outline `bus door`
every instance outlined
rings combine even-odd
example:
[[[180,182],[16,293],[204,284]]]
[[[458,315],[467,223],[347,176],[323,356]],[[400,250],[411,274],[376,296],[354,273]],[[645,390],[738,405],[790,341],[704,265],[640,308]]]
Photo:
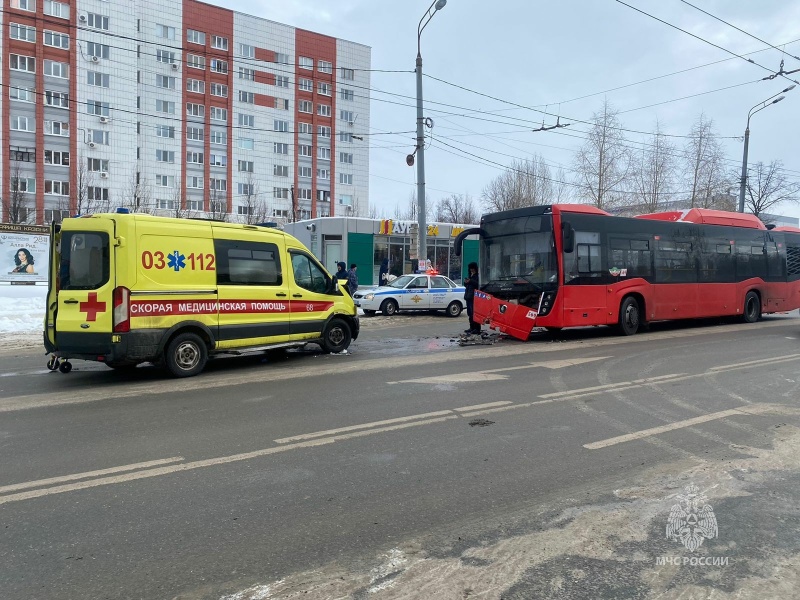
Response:
[[[599,232],[586,232],[576,231],[574,252],[564,254],[564,276],[563,301],[564,327],[605,324],[607,297],[605,272],[603,268],[602,251]]]

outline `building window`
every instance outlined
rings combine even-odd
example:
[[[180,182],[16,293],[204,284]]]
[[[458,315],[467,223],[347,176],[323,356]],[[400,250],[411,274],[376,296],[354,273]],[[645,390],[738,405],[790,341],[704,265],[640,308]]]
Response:
[[[186,162],[193,164],[204,164],[204,154],[201,152],[187,151],[186,156]]]
[[[87,42],[87,47],[86,51],[89,56],[105,59],[109,59],[110,55],[110,45],[102,44],[94,42]]]
[[[256,70],[242,67],[239,67],[238,70],[239,75],[239,79],[247,80],[250,81],[254,81],[255,77],[255,71]]]
[[[201,104],[193,103],[186,103],[186,112],[187,116],[201,117],[205,116],[205,106]]]
[[[275,98],[275,107],[276,109],[285,110],[289,110],[289,100],[287,99]]]
[[[201,80],[188,78],[187,80],[187,91],[196,93],[205,94],[205,81]]]
[[[189,68],[192,68],[204,70],[206,66],[206,61],[205,57],[197,55],[188,54],[186,58],[186,63]]]
[[[35,1],[33,0],[11,0],[11,7],[17,9],[26,11],[35,12],[36,8]]]
[[[276,76],[276,80],[275,85],[278,87],[288,88],[289,86],[289,80],[288,76]]]
[[[326,190],[317,190],[317,200],[323,202],[329,202],[330,200],[330,191]]]
[[[44,5],[44,14],[58,18],[69,19],[70,14],[69,5],[51,0],[45,0]]]
[[[238,138],[238,146],[240,149],[253,150],[254,148],[254,139],[250,138]]]
[[[156,131],[157,137],[168,138],[175,138],[175,126],[160,125],[156,125]]]
[[[161,113],[174,114],[175,112],[175,102],[171,101],[161,100],[156,100],[156,111]]]
[[[291,60],[289,55],[288,54],[278,53],[276,51],[275,56],[275,63],[280,64],[291,64]]]
[[[254,161],[248,161],[238,160],[238,172],[245,172],[254,173]]]
[[[35,43],[36,41],[36,27],[30,27],[14,23],[11,23],[9,27],[10,31],[10,38],[26,42]]]
[[[309,157],[312,156],[312,147],[313,146],[309,145],[302,144],[298,146],[298,155],[301,156],[305,156]]]
[[[95,29],[109,31],[109,17],[93,13],[87,13],[87,20],[88,26]]]
[[[288,144],[286,143],[279,143],[275,142],[273,145],[274,149],[274,153],[281,154],[288,154]]]
[[[353,111],[340,110],[340,120],[347,122],[351,124],[354,122],[354,115]]]
[[[162,49],[157,49],[156,54],[156,60],[163,63],[170,64],[175,64],[175,52]]]
[[[110,75],[88,70],[87,75],[87,84],[91,86],[109,88],[110,84]]]
[[[187,140],[204,141],[204,129],[201,127],[187,127],[186,134]]]
[[[213,120],[223,121],[227,121],[227,109],[218,107],[211,107],[211,113],[210,118]]]
[[[289,173],[288,172],[288,165],[279,165],[275,164],[273,167],[273,175],[277,177],[288,177]]]
[[[239,93],[239,101],[245,103],[254,104],[254,92],[248,92],[240,90]]]
[[[176,39],[175,38],[175,28],[173,27],[160,24],[156,24],[156,37],[172,40]]]
[[[15,116],[11,116],[11,130],[16,131],[32,132],[35,131],[35,122],[33,117]]]
[[[353,181],[353,174],[339,173],[339,183],[342,184],[352,185]]]
[[[212,38],[212,48],[223,50],[228,50],[228,39],[224,37],[213,35]]]
[[[332,96],[332,86],[330,83],[318,82],[318,93],[321,95],[328,96]]]
[[[341,163],[352,164],[353,162],[353,154],[351,153],[340,152],[339,158],[339,162]]]
[[[45,180],[45,188],[44,193],[50,195],[69,195],[69,182],[65,181]]]
[[[275,187],[273,190],[273,196],[278,199],[289,199],[289,189],[285,188]]]
[[[105,159],[89,158],[87,160],[87,170],[90,172],[94,172],[107,173],[109,170],[109,160]]]
[[[69,79],[69,67],[68,63],[56,62],[57,61],[44,60],[44,75],[65,79]]]
[[[340,76],[342,79],[351,81],[354,80],[354,69],[346,68],[340,68]]]
[[[239,56],[246,58],[255,58],[255,46],[239,43]]]
[[[227,166],[227,158],[226,154],[222,153],[211,153],[209,163],[212,166]]]
[[[69,49],[69,35],[46,30],[44,32],[44,45],[64,49]]]
[[[298,85],[299,90],[313,92],[313,81],[310,79],[305,79],[303,78],[299,80]]]
[[[242,127],[250,127],[250,128],[254,127],[254,115],[243,114],[239,113],[238,116],[238,125]]]
[[[298,64],[300,68],[304,69],[313,70],[314,62],[312,58],[300,56],[298,59]]]
[[[176,78],[171,76],[160,75],[156,75],[156,86],[161,88],[170,89],[175,89],[176,85]]]
[[[45,104],[49,106],[61,108],[69,108],[69,104],[68,93],[63,92],[45,91]]]
[[[215,178],[210,178],[210,189],[218,191],[227,191],[227,180],[223,179]]]
[[[174,176],[166,175],[156,175],[156,186],[161,187],[174,187]]]
[[[302,187],[297,190],[298,194],[298,199],[303,200],[313,200],[313,195],[311,188],[302,188]]]
[[[175,161],[175,152],[166,150],[156,149],[156,162],[172,163],[176,162]]]
[[[319,147],[318,150],[318,158],[326,160],[330,160],[331,156],[331,149],[327,147]]]
[[[313,113],[313,103],[310,101],[301,100],[298,104],[298,111],[302,113],[309,113],[309,114]]]
[[[327,126],[318,126],[318,136],[324,138],[330,138],[331,136],[331,127]]]
[[[87,199],[95,201],[102,201],[107,202],[109,199],[109,189],[104,187],[92,186],[87,186]]]
[[[109,103],[92,100],[87,100],[86,104],[86,108],[87,114],[91,114],[101,116],[109,116]]]
[[[317,178],[323,180],[329,180],[330,178],[330,170],[328,169],[317,169]]]
[[[339,204],[342,205],[351,207],[352,206],[353,196],[351,195],[340,195],[339,198]]]
[[[204,185],[204,180],[202,176],[188,176],[186,180],[186,187],[192,189],[203,189]]]
[[[228,98],[228,86],[223,84],[213,83],[211,85],[211,95],[221,97]]]
[[[310,179],[312,176],[312,167],[304,166],[299,166],[298,169],[298,176],[301,178],[306,178]]]
[[[44,163],[46,164],[60,166],[69,166],[70,153],[67,151],[60,151],[44,150]]]
[[[299,122],[298,125],[298,133],[303,134],[309,134],[309,136],[312,132],[312,125],[309,123]]]
[[[69,136],[69,124],[66,122],[61,122],[55,121],[45,120],[44,124],[45,126],[45,134],[48,135],[67,137]]]
[[[35,178],[17,178],[15,177],[10,179],[10,191],[14,191],[35,193],[36,189],[36,182]]]
[[[332,63],[328,61],[319,60],[318,63],[318,71],[324,73],[332,73]]]
[[[346,132],[339,132],[339,137],[338,135],[339,142],[347,142],[352,143],[352,133]]]
[[[317,114],[321,116],[328,117],[332,116],[331,115],[331,109],[330,105],[318,104],[317,110]]]
[[[354,91],[350,89],[342,88],[340,88],[340,99],[345,100],[351,101],[354,100]]]
[[[24,56],[13,54],[9,55],[10,60],[9,64],[11,70],[21,71],[35,73],[35,58],[33,57]]]
[[[196,30],[188,29],[187,32],[187,42],[196,44],[205,45],[205,33]]]
[[[223,131],[216,130],[212,130],[210,134],[210,143],[218,145],[225,145],[227,142],[227,134]]]
[[[219,73],[226,74],[228,73],[228,63],[225,61],[217,59],[211,59],[210,64],[210,71]]]
[[[110,145],[110,135],[108,131],[95,130],[87,130],[87,142],[93,143],[101,145]]]
[[[288,132],[289,125],[288,121],[278,120],[274,120],[274,131],[283,132]]]
[[[70,211],[65,209],[66,210],[54,209],[45,209],[44,213],[45,217],[44,219],[46,223],[56,222],[60,222],[64,219],[70,217]]]
[[[30,88],[10,87],[9,90],[9,96],[11,100],[16,100],[21,102],[34,103],[35,101],[35,90]]]

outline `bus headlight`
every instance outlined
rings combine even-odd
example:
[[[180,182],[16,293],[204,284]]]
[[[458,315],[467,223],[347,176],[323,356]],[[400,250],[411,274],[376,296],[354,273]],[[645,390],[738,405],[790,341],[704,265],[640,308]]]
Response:
[[[555,298],[555,292],[545,292],[542,296],[540,303],[540,307],[538,313],[539,316],[544,316],[548,314],[552,308]]]

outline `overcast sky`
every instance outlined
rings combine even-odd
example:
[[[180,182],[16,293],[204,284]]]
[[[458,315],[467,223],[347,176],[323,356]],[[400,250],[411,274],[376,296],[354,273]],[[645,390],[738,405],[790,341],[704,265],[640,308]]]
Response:
[[[605,98],[618,110],[625,129],[650,132],[658,119],[665,134],[686,135],[701,112],[712,118],[724,144],[731,169],[740,169],[748,109],[792,84],[787,79],[759,80],[777,69],[783,56],[786,72],[800,67],[800,34],[800,0],[691,0],[694,5],[787,52],[787,56],[678,0],[626,0],[630,4],[758,64],[754,65],[612,0],[499,0],[448,0],[446,7],[434,17],[422,36],[423,73],[498,99],[494,100],[425,77],[426,115],[434,120],[432,145],[426,149],[426,176],[429,202],[455,192],[480,197],[483,187],[503,170],[462,152],[505,165],[539,152],[551,166],[562,165],[571,179],[574,153],[588,127],[574,120],[589,120]],[[373,69],[406,71],[401,73],[372,73],[371,133],[408,132],[415,128],[415,85],[416,27],[430,0],[285,0],[278,2],[227,0],[219,3],[232,9],[371,46]],[[782,160],[790,176],[800,181],[800,85],[781,102],[758,113],[751,121],[749,162]],[[370,195],[382,216],[391,216],[397,203],[405,204],[415,189],[416,169],[405,165],[405,155],[413,150],[413,133],[371,136]],[[543,115],[535,109],[561,115],[561,122],[573,122],[572,127],[537,133],[530,131],[542,124]],[[648,136],[630,132],[625,134],[634,148]],[[790,205],[779,212],[800,217],[800,208]],[[544,125],[553,125],[555,118],[547,116]],[[677,137],[672,140],[680,147],[686,140]],[[788,77],[800,80],[800,72]]]

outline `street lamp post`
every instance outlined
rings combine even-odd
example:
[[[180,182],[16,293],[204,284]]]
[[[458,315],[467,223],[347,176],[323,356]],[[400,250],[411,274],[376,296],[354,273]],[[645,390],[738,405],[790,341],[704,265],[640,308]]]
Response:
[[[425,184],[424,149],[425,142],[424,129],[422,79],[421,33],[433,17],[435,13],[444,8],[448,0],[435,0],[420,20],[418,27],[418,51],[416,59],[416,91],[417,125],[416,129],[417,137],[416,150],[417,156],[417,199],[418,221],[418,260],[424,264],[427,258],[427,234],[426,211]]]
[[[797,87],[793,84],[780,92],[753,106],[748,113],[747,123],[745,133],[744,142],[743,159],[740,186],[738,212],[744,213],[745,198],[747,175],[747,168],[750,128],[749,129],[750,118],[759,111],[783,100],[785,96],[781,95],[775,98],[779,94],[783,94]]]

